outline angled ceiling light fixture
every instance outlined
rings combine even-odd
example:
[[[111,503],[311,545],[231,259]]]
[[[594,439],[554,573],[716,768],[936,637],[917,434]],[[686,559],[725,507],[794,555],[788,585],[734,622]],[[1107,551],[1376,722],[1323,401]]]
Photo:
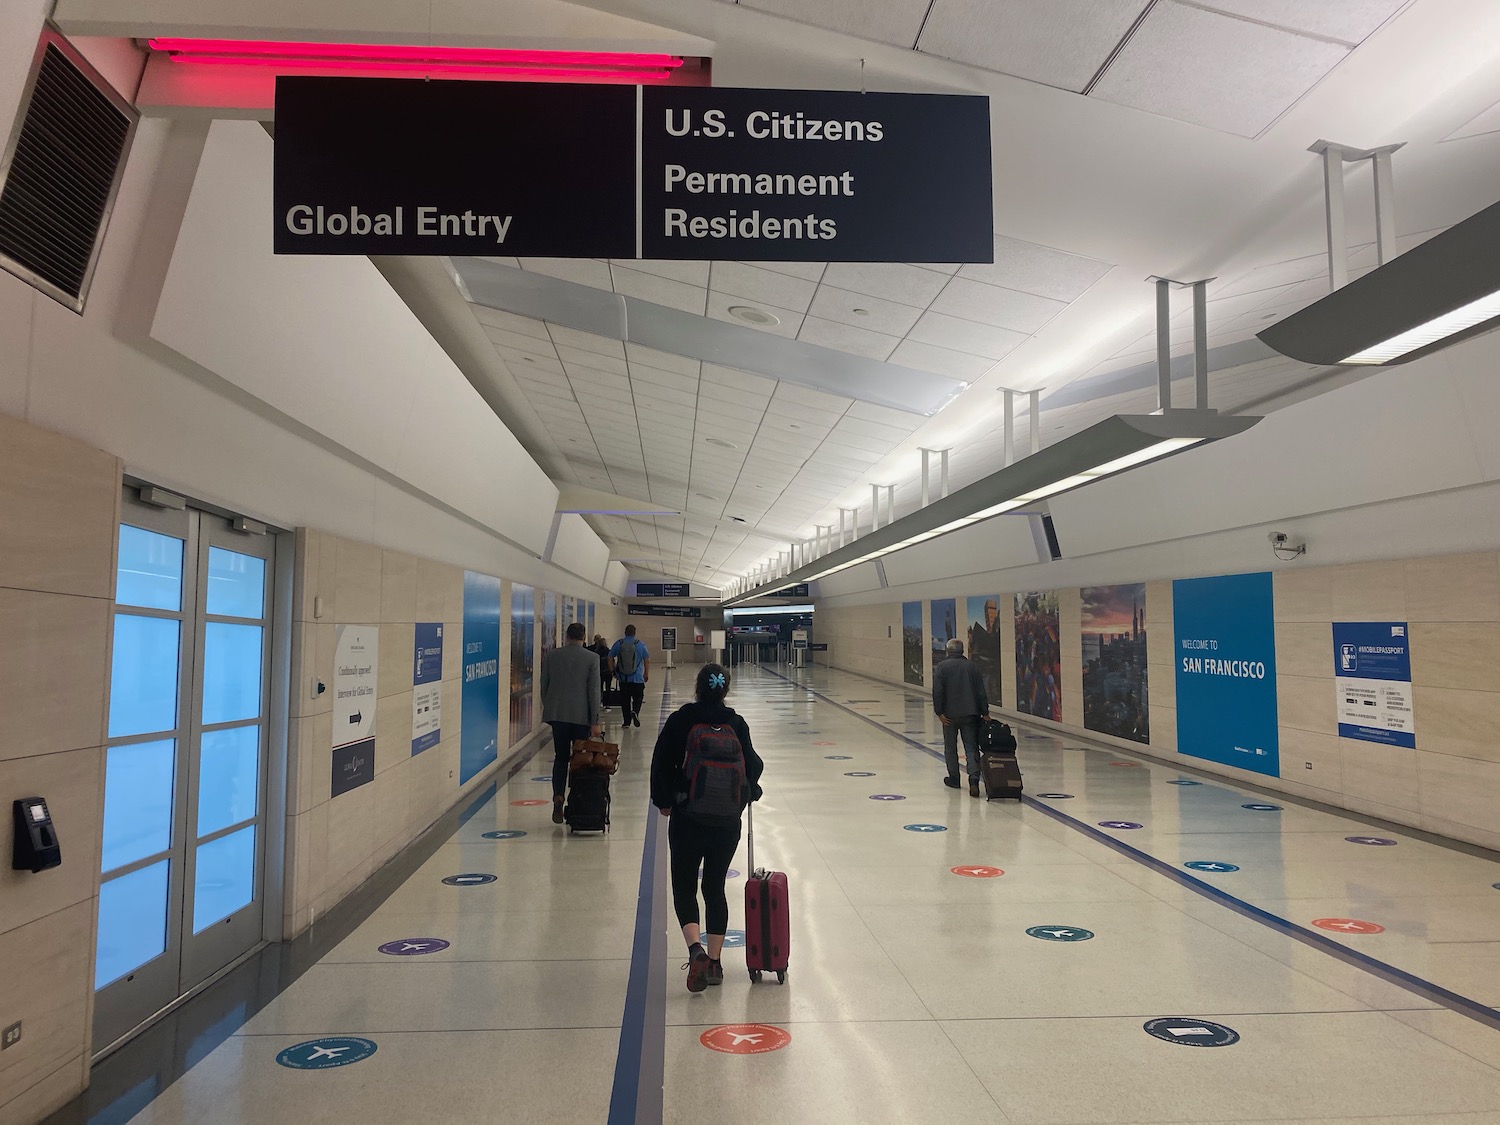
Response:
[[[1206,280],[1185,284],[1153,276],[1155,286],[1160,410],[1151,415],[1115,415],[1008,465],[982,479],[786,573],[776,575],[720,603],[727,608],[761,597],[770,589],[817,580],[1005,513],[1020,509],[1203,444],[1242,434],[1261,420],[1258,416],[1222,416],[1208,407]],[[1193,302],[1196,409],[1174,409],[1171,405],[1169,288],[1192,288]],[[1037,432],[1035,407],[1031,432]]]
[[[1282,354],[1304,362],[1326,365],[1391,365],[1408,362],[1500,326],[1500,202],[1489,207],[1397,257],[1395,251],[1389,159],[1396,146],[1373,150],[1349,150],[1321,141],[1312,148],[1324,156],[1332,293],[1258,333],[1258,339]],[[1345,285],[1342,163],[1371,158],[1375,164],[1377,239],[1381,264],[1365,275]]]
[[[1205,443],[1231,437],[1252,427],[1260,418],[1221,416],[1210,410],[1170,410],[1154,415],[1116,415],[1025,458],[786,574],[722,603],[728,608],[764,595],[764,590],[817,580],[1010,511],[1016,510]]]

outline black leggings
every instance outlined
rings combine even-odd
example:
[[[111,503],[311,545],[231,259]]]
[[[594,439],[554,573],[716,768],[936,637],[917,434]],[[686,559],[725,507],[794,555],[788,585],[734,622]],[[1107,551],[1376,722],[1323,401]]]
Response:
[[[675,910],[680,926],[699,922],[698,891],[698,865],[702,862],[703,870],[701,882],[706,916],[705,934],[724,935],[728,927],[728,907],[725,885],[727,872],[740,840],[741,828],[739,824],[728,827],[708,826],[695,822],[679,811],[674,811],[670,818],[668,834],[671,876]]]

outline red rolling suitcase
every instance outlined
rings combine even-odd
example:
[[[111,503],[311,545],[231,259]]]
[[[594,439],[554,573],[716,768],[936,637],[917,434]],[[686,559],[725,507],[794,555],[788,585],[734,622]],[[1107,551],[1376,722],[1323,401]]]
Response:
[[[755,867],[753,848],[753,814],[747,806],[748,830],[748,860],[751,872],[746,882],[745,892],[746,943],[745,950],[746,964],[751,981],[760,981],[765,973],[776,973],[778,983],[785,984],[789,962],[790,930],[787,873]]]

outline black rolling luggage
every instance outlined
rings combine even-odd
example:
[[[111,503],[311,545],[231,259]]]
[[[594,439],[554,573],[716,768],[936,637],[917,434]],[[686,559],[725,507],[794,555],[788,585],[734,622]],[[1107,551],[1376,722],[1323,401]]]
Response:
[[[988,801],[1012,797],[1019,801],[1022,795],[1023,784],[1016,756],[1017,742],[1008,724],[991,719],[981,723],[979,742],[982,778]]]
[[[609,825],[610,792],[609,775],[601,770],[590,769],[577,772],[571,775],[568,797],[564,810],[564,819],[572,832],[607,832]]]

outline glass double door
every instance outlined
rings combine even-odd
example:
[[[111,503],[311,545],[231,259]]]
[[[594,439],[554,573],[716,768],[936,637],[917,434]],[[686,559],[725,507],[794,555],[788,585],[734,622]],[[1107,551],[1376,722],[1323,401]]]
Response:
[[[270,635],[276,536],[241,533],[224,517],[190,508],[175,510],[145,506],[128,487],[119,529],[101,858],[101,882],[95,966],[95,1051],[102,1050],[260,943],[264,929]]]

